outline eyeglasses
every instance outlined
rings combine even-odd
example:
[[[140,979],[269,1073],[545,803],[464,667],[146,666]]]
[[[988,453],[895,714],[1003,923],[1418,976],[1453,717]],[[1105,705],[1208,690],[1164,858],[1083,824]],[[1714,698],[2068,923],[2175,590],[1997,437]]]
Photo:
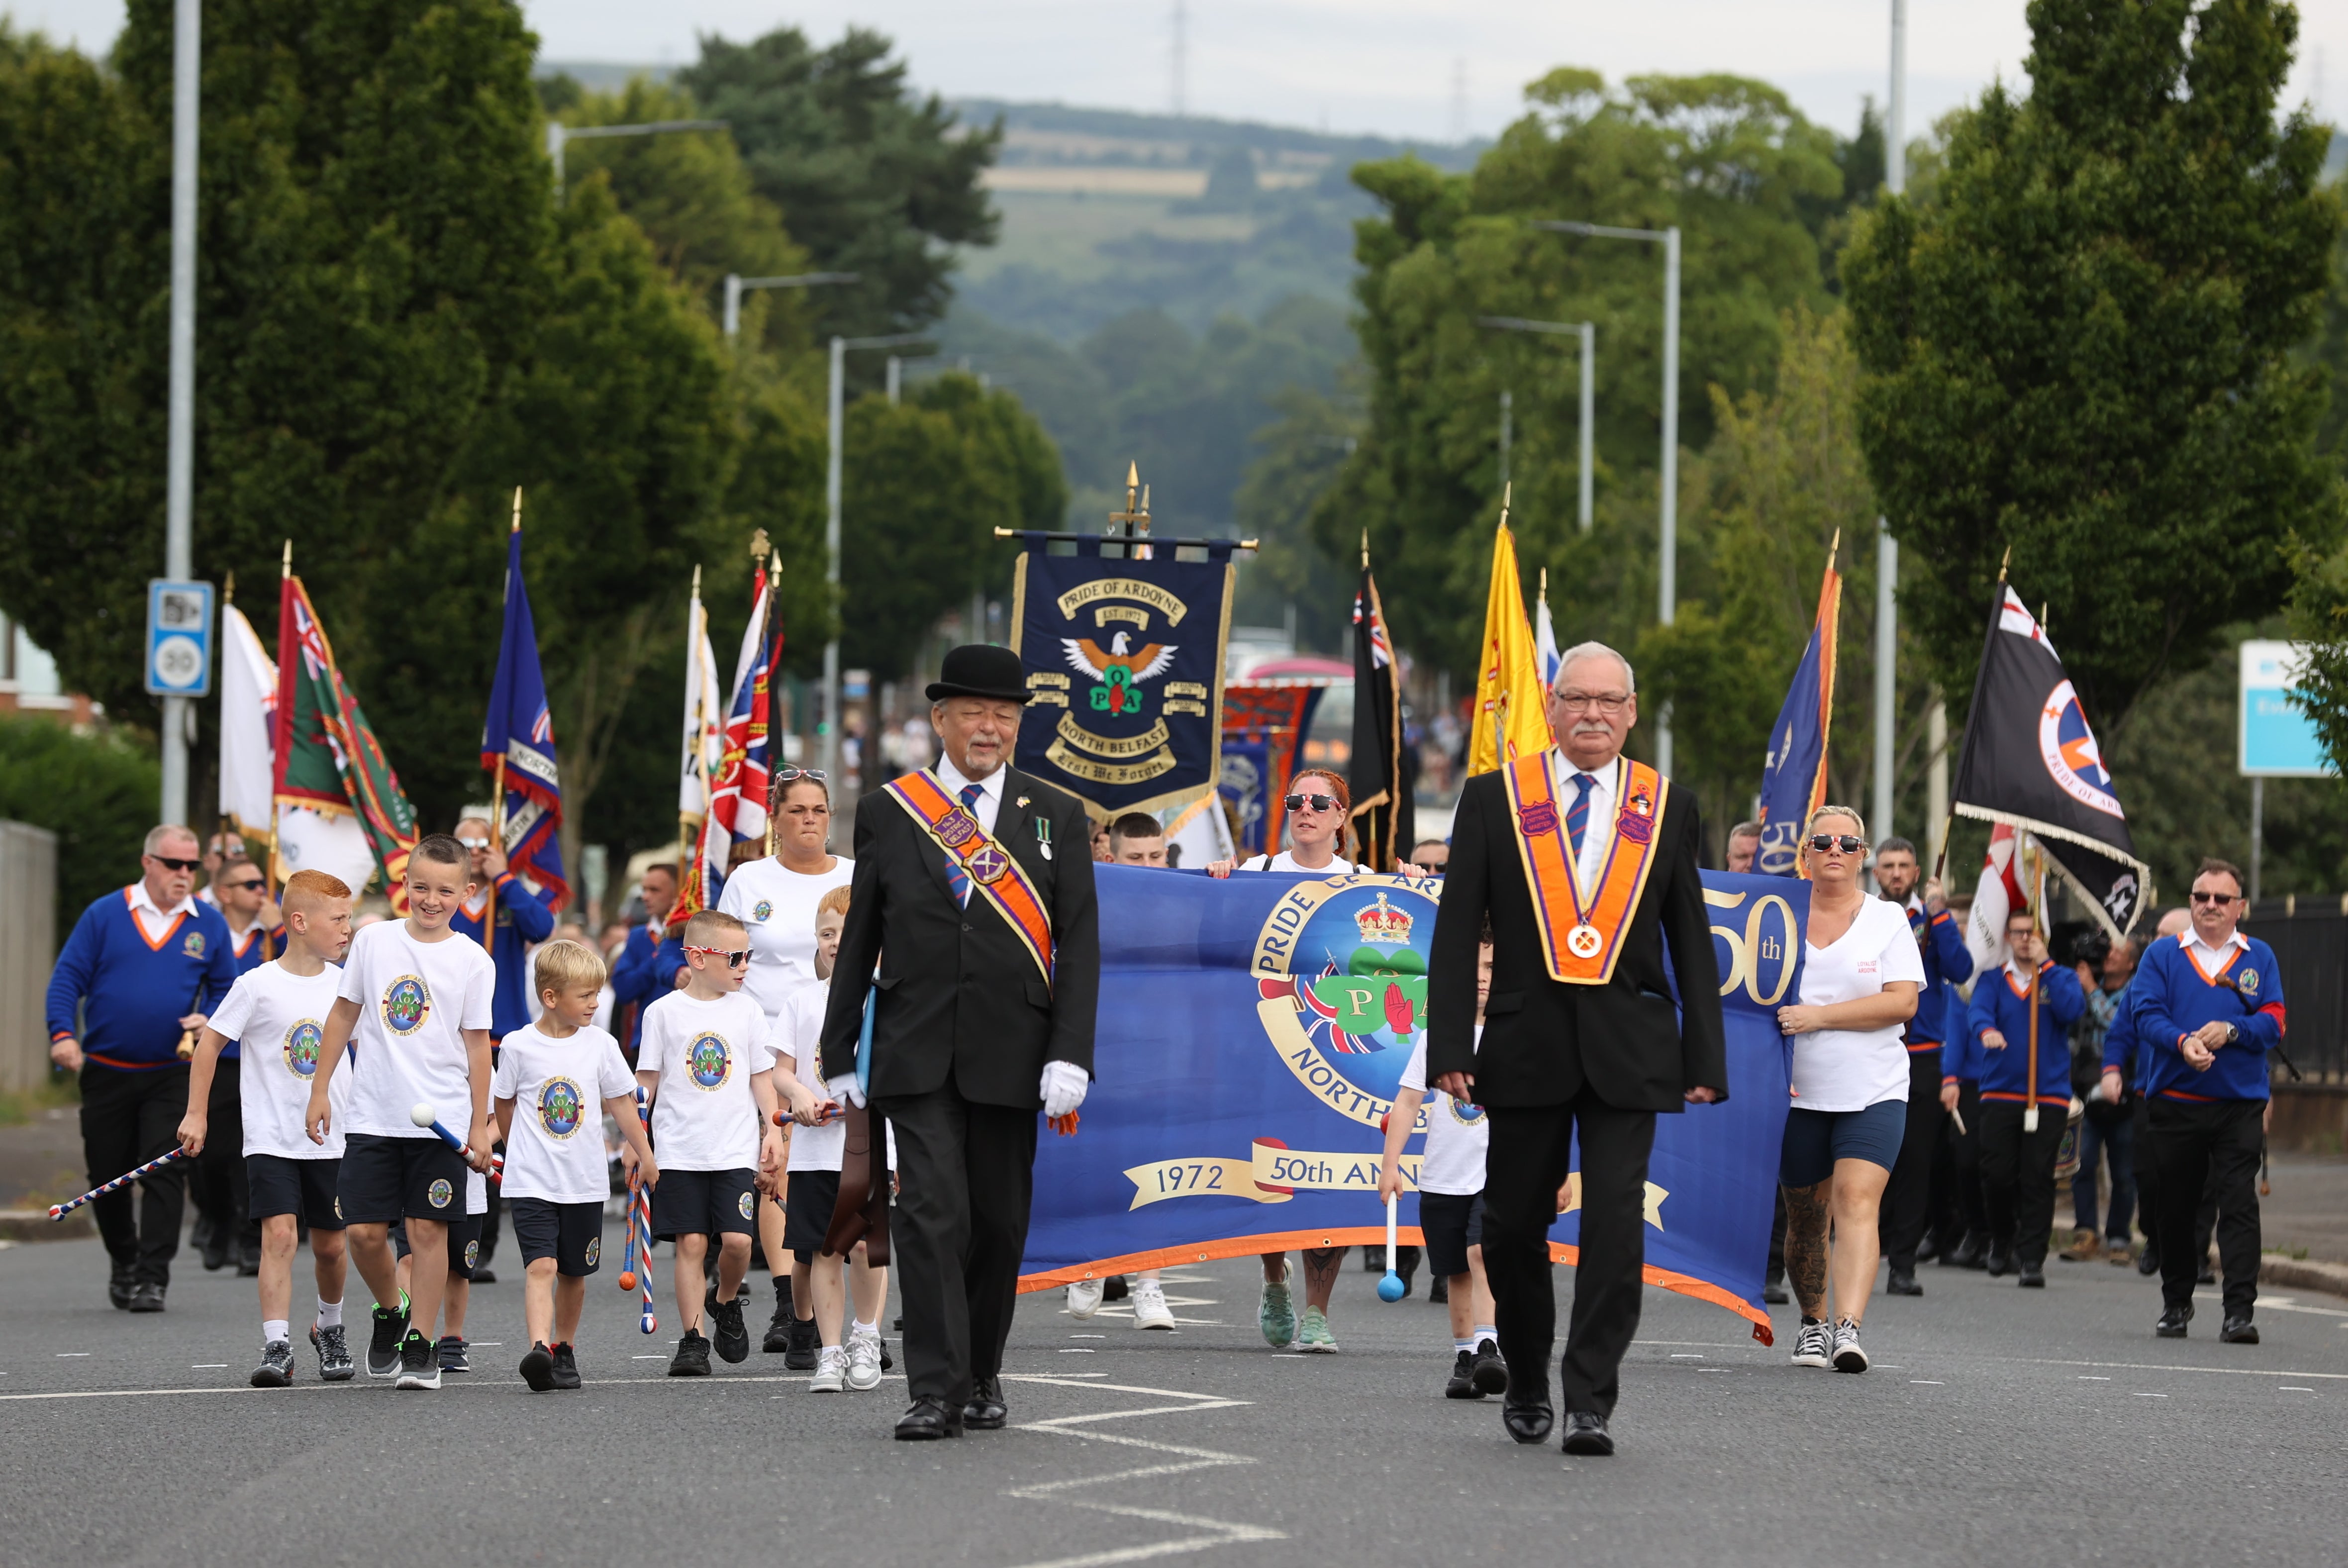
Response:
[[[160,865],[170,870],[184,872],[193,872],[201,867],[200,859],[151,855],[148,857]]]
[[[458,837],[458,842],[469,851],[476,851],[486,849],[490,844],[490,840],[485,837]]]
[[[2222,908],[2236,901],[2240,895],[2194,891],[2189,895],[2191,902],[2197,904],[2205,903]]]
[[[1299,793],[1283,796],[1282,804],[1287,810],[1294,812],[1309,810],[1316,813],[1334,810],[1338,805],[1335,798],[1328,794],[1315,793]]]
[[[824,782],[828,779],[825,770],[791,767],[780,769],[774,776],[777,784],[787,784],[801,779]]]
[[[725,957],[728,970],[743,969],[750,955],[747,950],[734,950],[687,944],[682,949],[686,953]]]
[[[1610,717],[1621,715],[1632,701],[1631,694],[1591,694],[1577,692],[1554,693],[1554,699],[1562,709],[1568,713],[1595,710]]]
[[[1823,853],[1837,849],[1846,853],[1856,853],[1866,848],[1866,841],[1856,835],[1813,834],[1806,841],[1807,847],[1812,851]]]

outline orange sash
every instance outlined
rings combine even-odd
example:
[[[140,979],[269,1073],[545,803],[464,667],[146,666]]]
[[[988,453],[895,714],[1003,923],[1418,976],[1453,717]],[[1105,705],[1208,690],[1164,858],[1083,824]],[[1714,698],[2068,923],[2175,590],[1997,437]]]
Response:
[[[1562,810],[1556,799],[1550,763],[1553,749],[1512,760],[1502,769],[1517,846],[1530,888],[1547,966],[1553,979],[1569,984],[1601,985],[1610,981],[1625,933],[1653,866],[1654,835],[1669,786],[1650,765],[1622,759],[1618,762],[1616,799],[1621,803],[1593,892],[1585,898]],[[1605,831],[1604,825],[1593,820],[1585,825],[1585,833]]]
[[[983,895],[1019,936],[1048,985],[1051,981],[1055,945],[1048,914],[1038,893],[1013,857],[942,785],[931,771],[923,769],[891,781],[885,788],[972,881],[973,895]]]

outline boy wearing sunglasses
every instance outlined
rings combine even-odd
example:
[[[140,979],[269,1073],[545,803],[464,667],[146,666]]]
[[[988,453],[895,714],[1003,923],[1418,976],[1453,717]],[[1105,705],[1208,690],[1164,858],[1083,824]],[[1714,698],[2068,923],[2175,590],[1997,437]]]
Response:
[[[785,1150],[775,1117],[778,1089],[789,1097],[794,1119],[812,1126],[818,1101],[788,1070],[777,1071],[775,1029],[759,1004],[742,990],[752,944],[742,921],[720,911],[704,910],[687,921],[682,937],[687,983],[651,1004],[644,1011],[635,1078],[651,1098],[651,1130],[662,1176],[653,1193],[652,1225],[656,1238],[676,1243],[675,1280],[681,1334],[668,1373],[671,1377],[708,1377],[712,1339],[703,1332],[705,1269],[709,1236],[720,1236],[717,1286],[707,1301],[718,1356],[732,1364],[747,1358],[749,1345],[740,1293],[748,1266],[757,1212],[757,1171],[779,1169]]]

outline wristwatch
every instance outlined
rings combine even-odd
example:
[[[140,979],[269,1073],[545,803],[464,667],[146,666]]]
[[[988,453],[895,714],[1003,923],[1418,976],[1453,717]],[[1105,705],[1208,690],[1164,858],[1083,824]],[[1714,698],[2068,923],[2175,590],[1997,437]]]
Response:
[[[2228,1031],[2226,1043],[2230,1046],[2238,1042],[2240,1038],[2239,1026],[2230,1022],[2227,1026]]]

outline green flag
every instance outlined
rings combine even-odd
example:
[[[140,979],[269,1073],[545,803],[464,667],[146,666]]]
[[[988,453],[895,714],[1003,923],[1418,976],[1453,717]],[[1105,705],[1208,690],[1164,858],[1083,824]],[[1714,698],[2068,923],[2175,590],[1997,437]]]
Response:
[[[335,663],[329,644],[301,581],[289,573],[283,578],[278,658],[279,683],[274,727],[275,796],[280,806],[303,806],[331,814],[348,812],[361,827],[396,913],[407,914],[405,868],[418,838],[414,813],[366,719]]]

